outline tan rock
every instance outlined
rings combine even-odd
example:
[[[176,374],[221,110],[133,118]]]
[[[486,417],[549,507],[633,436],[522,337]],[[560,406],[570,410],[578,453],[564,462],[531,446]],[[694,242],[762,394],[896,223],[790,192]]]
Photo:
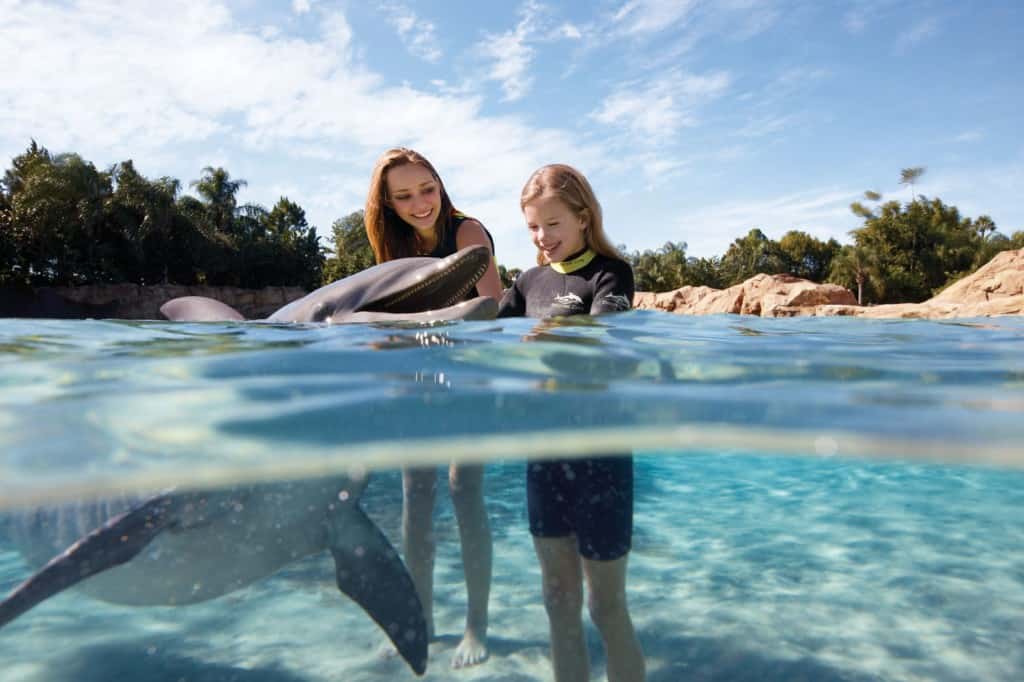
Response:
[[[634,308],[661,310],[683,314],[739,313],[768,317],[821,316],[855,316],[871,318],[936,319],[1024,314],[1024,249],[999,253],[988,263],[977,271],[955,283],[930,300],[916,304],[894,304],[864,307],[858,305],[852,292],[835,284],[819,284],[789,275],[758,275],[725,290],[686,286],[674,291],[661,293],[638,292],[634,298]]]
[[[634,298],[634,308],[663,310],[683,314],[715,314],[724,313],[747,314],[765,316],[791,316],[798,313],[794,309],[812,309],[819,305],[857,304],[851,292],[835,284],[819,284],[789,275],[772,275],[760,274],[723,291],[704,286],[698,287],[686,286],[671,292],[659,293],[639,292]],[[812,311],[799,314],[813,314]]]

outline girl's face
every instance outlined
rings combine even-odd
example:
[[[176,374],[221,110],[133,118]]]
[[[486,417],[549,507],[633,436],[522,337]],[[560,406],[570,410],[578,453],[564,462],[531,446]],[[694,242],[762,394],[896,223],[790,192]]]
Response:
[[[543,195],[524,204],[523,211],[533,243],[549,262],[557,262],[565,260],[586,246],[585,236],[586,224],[557,196]]]
[[[441,185],[428,169],[418,164],[408,163],[387,170],[385,180],[387,195],[387,203],[398,215],[402,220],[419,232],[431,232],[436,224],[441,208]]]

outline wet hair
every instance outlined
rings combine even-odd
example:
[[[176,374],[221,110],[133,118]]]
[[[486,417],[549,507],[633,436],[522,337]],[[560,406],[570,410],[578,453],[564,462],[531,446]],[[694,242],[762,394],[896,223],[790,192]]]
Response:
[[[619,260],[625,260],[604,233],[601,207],[588,180],[580,171],[568,165],[562,164],[552,164],[541,167],[532,174],[523,188],[520,199],[520,206],[523,210],[528,203],[543,196],[556,197],[566,205],[586,226],[584,233],[585,242],[588,248],[601,255]],[[538,265],[544,265],[549,262],[539,250],[536,258]]]
[[[368,239],[378,264],[398,258],[420,255],[415,229],[403,221],[388,203],[386,175],[391,169],[408,164],[420,165],[429,171],[440,187],[441,205],[438,219],[434,226],[438,243],[443,243],[450,228],[454,207],[437,172],[429,161],[416,151],[405,148],[393,148],[385,152],[377,161],[372,174],[364,215],[364,222]]]

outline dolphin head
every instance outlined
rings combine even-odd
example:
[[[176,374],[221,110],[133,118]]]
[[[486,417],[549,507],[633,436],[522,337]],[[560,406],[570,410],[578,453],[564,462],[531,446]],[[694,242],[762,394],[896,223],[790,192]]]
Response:
[[[321,288],[283,307],[267,319],[272,322],[360,322],[395,319],[414,320],[457,319],[495,317],[492,299],[463,300],[486,270],[490,260],[490,252],[485,246],[473,245],[444,258],[415,257],[398,259],[380,264]]]
[[[493,299],[482,297],[464,300],[491,263],[490,251],[485,246],[473,245],[444,258],[416,257],[399,259],[380,264],[321,288],[281,308],[266,319],[270,322],[323,322],[330,323],[396,321],[427,322],[463,319],[493,319],[497,313],[497,304]],[[244,319],[237,311],[218,301],[202,297],[191,296],[170,300],[161,307],[161,312],[169,319],[179,321],[236,321]]]

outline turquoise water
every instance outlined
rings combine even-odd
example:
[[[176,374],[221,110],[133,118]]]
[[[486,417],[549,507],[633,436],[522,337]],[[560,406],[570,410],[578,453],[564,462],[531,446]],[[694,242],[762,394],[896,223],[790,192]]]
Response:
[[[487,459],[488,499],[496,537],[490,661],[456,673],[447,668],[464,609],[457,539],[448,496],[438,496],[437,641],[424,680],[549,680],[539,574],[524,519],[523,458],[636,450],[637,462],[636,536],[630,562],[629,598],[652,680],[1017,680],[1024,666],[1024,321],[1009,319],[950,322],[684,317],[637,311],[621,315],[548,324],[519,319],[423,327],[222,325],[145,322],[0,320],[0,506],[13,516],[33,507],[131,491],[218,486],[372,470],[363,506],[397,545],[400,497],[397,465]],[[0,680],[414,680],[402,663],[379,656],[380,631],[334,588],[330,559],[325,555],[295,562],[266,580],[209,602],[178,608],[114,606],[70,591],[51,598],[0,631]],[[0,523],[0,591],[5,593],[31,573]],[[603,653],[590,630],[595,676],[603,673]]]

